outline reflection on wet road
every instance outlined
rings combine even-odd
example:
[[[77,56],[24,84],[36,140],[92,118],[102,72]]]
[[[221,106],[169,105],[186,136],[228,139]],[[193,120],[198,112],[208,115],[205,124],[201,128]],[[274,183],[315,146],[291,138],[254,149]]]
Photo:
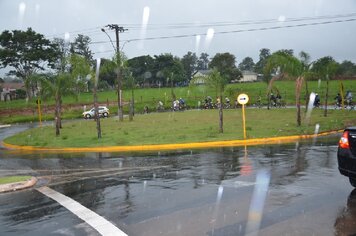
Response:
[[[268,185],[259,223],[259,235],[347,235],[356,233],[356,195],[346,179],[337,172],[336,145],[338,137],[327,137],[312,143],[305,142],[296,144],[268,146],[225,148],[220,149],[145,153],[126,153],[26,154],[1,150],[0,169],[2,175],[12,173],[30,174],[40,177],[39,187],[45,185],[69,197],[109,221],[129,235],[254,235],[247,226],[248,220],[258,220],[258,214],[250,214],[252,208],[257,209],[252,200],[256,187],[256,174],[262,170],[269,174]],[[53,200],[34,189],[0,195],[0,235],[100,235],[97,231]]]

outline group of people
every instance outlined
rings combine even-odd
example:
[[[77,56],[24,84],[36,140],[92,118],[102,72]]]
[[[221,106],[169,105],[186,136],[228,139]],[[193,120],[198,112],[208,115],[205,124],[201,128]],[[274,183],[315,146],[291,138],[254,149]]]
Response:
[[[205,109],[209,109],[220,108],[221,105],[225,106],[223,107],[225,108],[229,108],[231,107],[230,100],[228,97],[225,97],[225,103],[223,104],[221,102],[220,97],[216,97],[216,101],[214,105],[212,98],[209,96],[207,96],[204,100],[203,108]],[[200,107],[200,103],[198,106]]]
[[[282,105],[282,97],[279,92],[278,94],[277,92],[277,95],[275,95],[272,93],[271,92],[270,97],[271,106],[278,107],[276,106],[281,107]]]
[[[352,98],[352,93],[351,91],[347,91],[344,98],[344,105],[347,107],[353,107]],[[335,107],[337,108],[341,108],[342,104],[342,97],[339,92],[334,99],[335,99]],[[318,94],[316,92],[314,101],[313,106],[317,108],[320,107],[320,98]]]
[[[352,95],[351,91],[347,91],[344,98],[344,105],[347,107],[353,107],[352,99]],[[336,107],[340,108],[342,105],[342,97],[339,92],[335,97]]]
[[[185,100],[183,98],[179,98],[179,99],[174,100],[172,104],[172,110],[175,111],[184,110],[186,107]],[[165,110],[163,102],[160,100],[159,100],[156,107],[156,111],[160,112]]]
[[[184,99],[182,98],[180,98],[173,101],[173,111],[175,111],[184,110],[186,106],[185,103]]]
[[[200,101],[198,101],[198,107],[205,109],[212,109],[219,108],[222,104],[226,108],[231,108],[230,99],[226,96],[223,104],[220,100],[220,97],[216,97],[215,104],[211,96],[206,96],[204,100],[202,105]],[[172,106],[172,111],[178,111],[186,109],[186,104],[184,98],[180,98],[173,101]],[[270,97],[271,106],[278,107],[282,107],[282,96],[278,93],[275,95],[271,92]],[[344,100],[344,105],[347,107],[353,107],[352,100],[352,95],[351,91],[347,91]],[[316,108],[320,107],[321,102],[319,94],[316,93],[314,98],[313,105]],[[336,107],[340,108],[342,103],[342,97],[339,92],[335,98],[336,103]],[[164,105],[162,101],[158,101],[156,109],[158,111],[164,111]],[[145,106],[144,112],[147,113],[149,112],[147,106]],[[261,103],[261,98],[260,95],[257,102]],[[237,107],[237,100],[235,103],[235,107]]]

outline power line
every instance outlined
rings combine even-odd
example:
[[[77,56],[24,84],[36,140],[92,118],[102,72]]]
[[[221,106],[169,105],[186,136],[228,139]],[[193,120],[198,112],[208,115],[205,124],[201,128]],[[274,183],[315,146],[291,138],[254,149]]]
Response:
[[[147,25],[147,30],[153,30],[176,29],[196,29],[210,27],[215,27],[213,28],[222,27],[228,27],[248,25],[257,25],[264,24],[296,22],[305,21],[328,20],[343,18],[356,17],[356,13],[350,13],[346,14],[327,15],[307,17],[289,18],[283,19],[283,22],[279,19],[272,19],[252,20],[248,20],[236,22],[228,21],[214,22],[200,23],[198,24],[190,22],[186,22],[169,24],[151,24]],[[101,35],[100,29],[106,26],[99,26],[97,27],[89,28],[60,33],[47,36],[51,38],[58,37],[62,37],[65,33],[74,34],[84,34],[88,36]],[[139,24],[123,24],[127,29],[134,30],[141,30],[143,25]]]
[[[252,32],[263,31],[280,29],[289,28],[294,28],[310,26],[322,25],[326,25],[330,24],[337,23],[351,22],[356,21],[356,17],[351,19],[340,20],[328,21],[320,22],[304,23],[293,25],[287,25],[273,26],[256,28],[244,29],[236,30],[222,31],[214,32],[214,35],[219,34],[228,34],[235,33]],[[207,34],[205,33],[195,33],[193,34],[187,34],[168,36],[149,37],[143,38],[138,38],[128,39],[127,42],[139,41],[148,40],[171,39],[176,38],[185,38],[190,37],[203,36]],[[108,43],[111,41],[95,41],[97,42],[92,42],[92,44],[97,44]]]
[[[194,24],[196,23],[188,23],[166,24],[151,24],[147,26],[147,30],[154,29],[154,30],[159,29],[182,29],[191,28],[214,27],[226,27],[230,26],[249,25],[267,24],[276,23],[281,23],[305,21],[326,20],[332,19],[343,18],[355,17],[356,13],[352,13],[348,14],[328,15],[312,17],[289,18],[281,20],[282,19],[273,19],[255,20],[251,20],[236,22],[213,22]],[[127,24],[127,27],[133,30],[141,30],[142,26],[139,24]]]
[[[76,33],[81,34],[90,33],[94,33],[98,32],[98,28],[100,30],[101,27],[94,27],[92,28],[88,28],[80,30],[76,30],[67,32],[60,33],[49,35],[47,35],[47,37],[52,38],[58,37],[62,37],[63,35],[67,33],[72,34]]]

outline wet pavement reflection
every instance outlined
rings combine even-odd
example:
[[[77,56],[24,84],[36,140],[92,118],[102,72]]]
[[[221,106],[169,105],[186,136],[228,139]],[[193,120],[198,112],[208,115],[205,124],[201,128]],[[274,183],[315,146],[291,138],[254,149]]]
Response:
[[[2,176],[17,173],[37,176],[40,180],[38,186],[45,185],[71,198],[105,218],[130,235],[236,235],[255,234],[246,224],[259,218],[253,211],[253,196],[256,183],[256,174],[262,170],[268,173],[268,186],[258,225],[260,235],[347,235],[356,233],[356,204],[356,194],[346,178],[340,175],[337,170],[336,151],[337,135],[309,141],[284,145],[245,147],[233,147],[217,149],[164,151],[145,153],[79,153],[71,154],[39,153],[23,153],[14,151],[0,150],[0,171]],[[41,234],[70,235],[99,235],[96,231],[56,202],[44,196],[35,189],[0,195],[0,235],[37,235]]]
[[[335,235],[355,235],[356,229],[356,189],[354,189],[350,194],[347,200],[347,202],[346,206],[341,209],[339,213],[339,215],[335,222]]]

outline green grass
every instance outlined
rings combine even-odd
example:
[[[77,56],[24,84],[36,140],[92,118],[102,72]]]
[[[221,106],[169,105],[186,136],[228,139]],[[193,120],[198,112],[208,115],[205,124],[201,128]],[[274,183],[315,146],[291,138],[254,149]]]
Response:
[[[14,183],[28,180],[32,177],[30,176],[9,176],[5,177],[0,177],[0,184],[3,184]]]
[[[135,97],[135,113],[142,113],[144,106],[148,106],[151,111],[155,110],[158,100],[163,101],[165,108],[168,109],[171,107],[171,88],[147,88],[143,89],[135,89],[134,95]],[[25,100],[17,100],[5,102],[0,102],[0,110],[11,109],[16,109],[21,110],[26,109],[30,110],[29,115],[20,115],[15,113],[15,115],[5,115],[5,112],[0,114],[0,123],[4,124],[37,121],[37,106],[34,98],[26,103]],[[255,103],[259,95],[261,96],[263,104],[267,104],[266,92],[267,88],[267,84],[263,82],[257,82],[253,83],[245,83],[229,84],[225,91],[225,96],[229,96],[232,103],[240,93],[247,93],[250,98],[249,106]],[[182,87],[174,88],[174,92],[177,98],[181,97],[185,99],[188,107],[196,108],[199,100],[202,102],[206,96],[210,96],[214,98],[216,95],[213,89],[203,85],[192,87]],[[87,105],[87,108],[91,107],[93,102],[93,93],[80,93],[77,100],[72,97],[63,97],[63,117],[66,119],[76,118],[80,117],[83,110],[83,105]],[[276,81],[273,86],[278,89],[286,103],[291,105],[295,104],[295,81]],[[117,113],[117,96],[116,91],[105,91],[98,94],[99,103],[104,104],[109,103],[109,107],[112,113]],[[318,92],[321,96],[321,102],[324,103],[324,96],[326,89],[326,82],[322,81],[319,85],[318,81],[308,81],[309,92]],[[339,91],[339,81],[331,80],[329,87],[329,104],[334,104],[334,98]],[[54,100],[42,101],[42,111],[45,116],[43,120],[53,120],[53,111],[46,113],[44,107],[49,107],[54,105]],[[128,107],[127,103],[131,97],[131,91],[123,90],[124,114],[128,114]],[[342,82],[346,90],[356,91],[355,81],[350,80],[346,80]],[[305,86],[303,86],[301,100],[301,104],[305,105]],[[75,108],[72,106],[79,105]]]
[[[22,145],[26,145],[48,147],[83,147],[137,145],[150,144],[179,143],[209,141],[243,139],[241,109],[224,110],[224,134],[218,132],[218,110],[193,110],[182,112],[175,112],[153,113],[142,115],[136,115],[133,122],[125,121],[120,123],[117,118],[101,119],[102,135],[102,139],[97,139],[96,124],[93,120],[83,120],[70,122],[63,124],[63,128],[59,137],[55,137],[55,128],[51,126],[31,129],[3,140],[7,143]],[[354,111],[333,110],[328,111],[328,117],[323,117],[323,110],[319,109],[313,111],[308,125],[304,116],[302,127],[297,127],[296,122],[296,109],[246,109],[246,120],[247,134],[248,138],[258,138],[280,136],[286,136],[300,134],[313,134],[316,124],[320,125],[320,132],[325,131],[342,129],[343,127],[356,124],[356,117]],[[302,114],[305,114],[303,109]]]

